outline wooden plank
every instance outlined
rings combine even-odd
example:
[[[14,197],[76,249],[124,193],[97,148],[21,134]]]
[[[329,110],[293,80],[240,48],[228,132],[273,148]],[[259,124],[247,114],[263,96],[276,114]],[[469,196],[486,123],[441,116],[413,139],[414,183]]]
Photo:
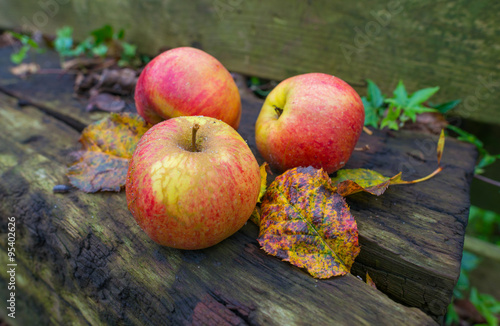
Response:
[[[107,24],[126,29],[126,40],[138,45],[141,52],[156,54],[161,47],[193,46],[201,48],[217,57],[230,70],[247,74],[280,80],[293,75],[309,72],[323,72],[336,75],[356,86],[361,93],[365,93],[364,80],[370,78],[380,84],[384,93],[390,94],[399,80],[403,79],[409,90],[433,86],[442,86],[435,100],[444,101],[460,98],[464,100],[456,112],[460,116],[490,123],[500,123],[500,111],[496,109],[500,98],[500,71],[498,67],[499,48],[491,45],[500,42],[500,26],[497,22],[497,14],[500,10],[500,2],[491,0],[443,2],[410,0],[406,1],[392,1],[378,0],[367,3],[323,0],[290,2],[286,0],[252,1],[230,0],[164,1],[103,0],[89,1],[46,0],[41,2],[33,1],[4,1],[0,6],[0,26],[7,28],[22,26],[28,29],[38,29],[50,33],[65,25],[73,26],[79,39],[87,36],[89,31]]]
[[[468,191],[476,154],[472,146],[448,139],[443,160],[446,170],[430,181],[417,185],[393,187],[380,198],[359,194],[348,199],[360,228],[360,240],[363,248],[352,272],[362,276],[368,270],[381,289],[396,301],[419,308],[437,318],[442,318],[451,297],[452,289],[458,277],[464,232],[467,221],[469,202]],[[370,152],[355,152],[347,166],[371,168],[390,176],[402,170],[406,179],[417,178],[431,172],[436,166],[435,150],[436,138],[407,132],[390,133],[376,132],[374,136],[363,134],[358,146],[370,145]],[[57,76],[33,76],[26,80],[15,80],[4,86],[10,91],[24,97],[36,94],[35,100],[43,106],[49,106],[60,116],[73,116],[83,124],[91,120],[80,104],[66,94],[72,93],[72,82]],[[242,123],[239,130],[261,164],[262,160],[256,149],[253,126],[263,101],[242,93],[243,110]],[[53,99],[59,99],[62,105],[51,106]],[[3,69],[0,65],[0,78]],[[23,135],[22,128],[17,129]],[[65,147],[57,144],[57,148]]]
[[[142,232],[127,209],[124,193],[87,194],[76,191],[66,194],[52,194],[53,185],[63,182],[67,151],[74,147],[79,133],[63,123],[32,107],[16,108],[16,101],[0,94],[0,127],[4,132],[0,136],[0,211],[4,231],[7,216],[16,216],[16,287],[18,308],[15,320],[8,319],[13,325],[76,324],[129,324],[258,325],[327,324],[346,325],[359,324],[429,325],[435,322],[419,310],[398,304],[352,275],[326,280],[315,280],[302,271],[265,254],[256,243],[257,227],[250,223],[236,234],[215,247],[197,251],[183,251],[157,246]],[[3,236],[0,241],[0,263],[6,266],[7,239]],[[7,280],[0,278],[0,295],[6,298]],[[5,309],[1,309],[1,317],[5,319]]]

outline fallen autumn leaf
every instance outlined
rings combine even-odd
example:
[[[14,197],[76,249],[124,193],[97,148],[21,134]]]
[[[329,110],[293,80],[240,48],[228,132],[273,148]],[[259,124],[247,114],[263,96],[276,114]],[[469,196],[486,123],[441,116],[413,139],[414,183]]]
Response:
[[[274,255],[299,267],[304,268],[315,278],[328,278],[334,276],[344,275],[349,272],[354,261],[360,250],[358,239],[357,225],[344,198],[337,194],[326,172],[309,167],[307,168],[294,168],[277,177],[267,190],[262,202],[262,213],[260,221],[260,231],[258,242],[268,254]]]

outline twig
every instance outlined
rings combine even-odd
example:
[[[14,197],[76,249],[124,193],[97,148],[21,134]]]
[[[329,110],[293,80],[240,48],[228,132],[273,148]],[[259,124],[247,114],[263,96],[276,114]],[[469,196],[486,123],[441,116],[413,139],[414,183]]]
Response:
[[[369,135],[372,135],[373,133],[372,131],[365,126],[363,126],[363,131]]]
[[[64,69],[59,69],[55,68],[53,69],[41,69],[35,74],[62,74],[60,75],[69,74],[76,74],[79,72],[66,70]]]
[[[465,235],[464,246],[464,250],[468,251],[486,258],[492,259],[500,262],[500,247],[496,245],[490,243],[476,238]]]
[[[474,177],[478,179],[493,185],[499,187],[500,187],[500,182],[486,177],[481,175],[475,174]]]
[[[370,150],[370,146],[367,144],[362,147],[356,147],[355,146],[354,151],[366,151]]]

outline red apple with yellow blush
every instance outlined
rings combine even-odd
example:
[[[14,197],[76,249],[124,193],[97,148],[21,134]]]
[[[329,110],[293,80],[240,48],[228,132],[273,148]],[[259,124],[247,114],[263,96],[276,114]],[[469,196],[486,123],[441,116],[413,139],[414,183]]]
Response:
[[[126,196],[129,209],[139,225],[154,241],[161,245],[182,249],[202,249],[216,244],[238,231],[246,222],[254,210],[260,190],[260,173],[258,164],[253,154],[241,136],[229,125],[219,120],[201,116],[184,116],[170,119],[155,125],[143,135],[138,144],[129,165],[126,186]]]
[[[181,47],[166,51],[159,55],[149,62],[139,76],[135,92],[135,100],[138,113],[149,123],[155,124],[167,119],[182,116],[196,116],[203,115],[224,121],[235,129],[239,126],[241,115],[241,101],[237,86],[229,72],[217,59],[203,51],[188,47]]]
[[[361,99],[354,89],[340,78],[322,73],[310,73],[289,78],[281,82],[267,97],[256,122],[256,141],[258,149],[263,158],[275,169],[282,172],[295,167],[304,166],[312,166],[316,168],[323,168],[327,173],[331,173],[343,167],[350,157],[361,134],[364,122],[364,109]]]

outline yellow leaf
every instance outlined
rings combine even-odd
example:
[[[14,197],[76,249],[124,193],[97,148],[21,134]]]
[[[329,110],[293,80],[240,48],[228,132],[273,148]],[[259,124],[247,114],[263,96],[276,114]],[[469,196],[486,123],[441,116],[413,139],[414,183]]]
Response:
[[[372,287],[376,289],[377,289],[376,285],[368,273],[367,271],[366,273],[366,283]]]
[[[445,142],[445,135],[444,130],[445,129],[441,130],[440,139],[439,137],[437,148],[437,155],[438,165],[439,165],[441,160],[444,148]]]
[[[267,162],[264,162],[260,167],[260,171],[261,183],[260,190],[257,203],[260,203],[262,198],[264,195],[267,189],[267,171],[269,168],[269,166]]]
[[[390,178],[386,177],[375,171],[367,169],[345,169],[337,171],[337,175],[332,178],[332,182],[337,188],[337,193],[343,196],[346,196],[363,191],[379,196],[379,195],[383,194],[390,185],[407,184],[413,184],[428,180],[443,170],[442,166],[439,166],[444,149],[445,139],[444,130],[442,130],[437,147],[437,152],[438,168],[430,174],[422,178],[408,181],[403,180],[401,172]]]
[[[337,176],[332,178],[332,182],[337,188],[337,193],[343,196],[347,196],[359,192],[364,191],[378,196],[385,192],[385,191],[389,185],[390,178],[386,177],[375,171],[367,169],[344,169],[337,171]]]

